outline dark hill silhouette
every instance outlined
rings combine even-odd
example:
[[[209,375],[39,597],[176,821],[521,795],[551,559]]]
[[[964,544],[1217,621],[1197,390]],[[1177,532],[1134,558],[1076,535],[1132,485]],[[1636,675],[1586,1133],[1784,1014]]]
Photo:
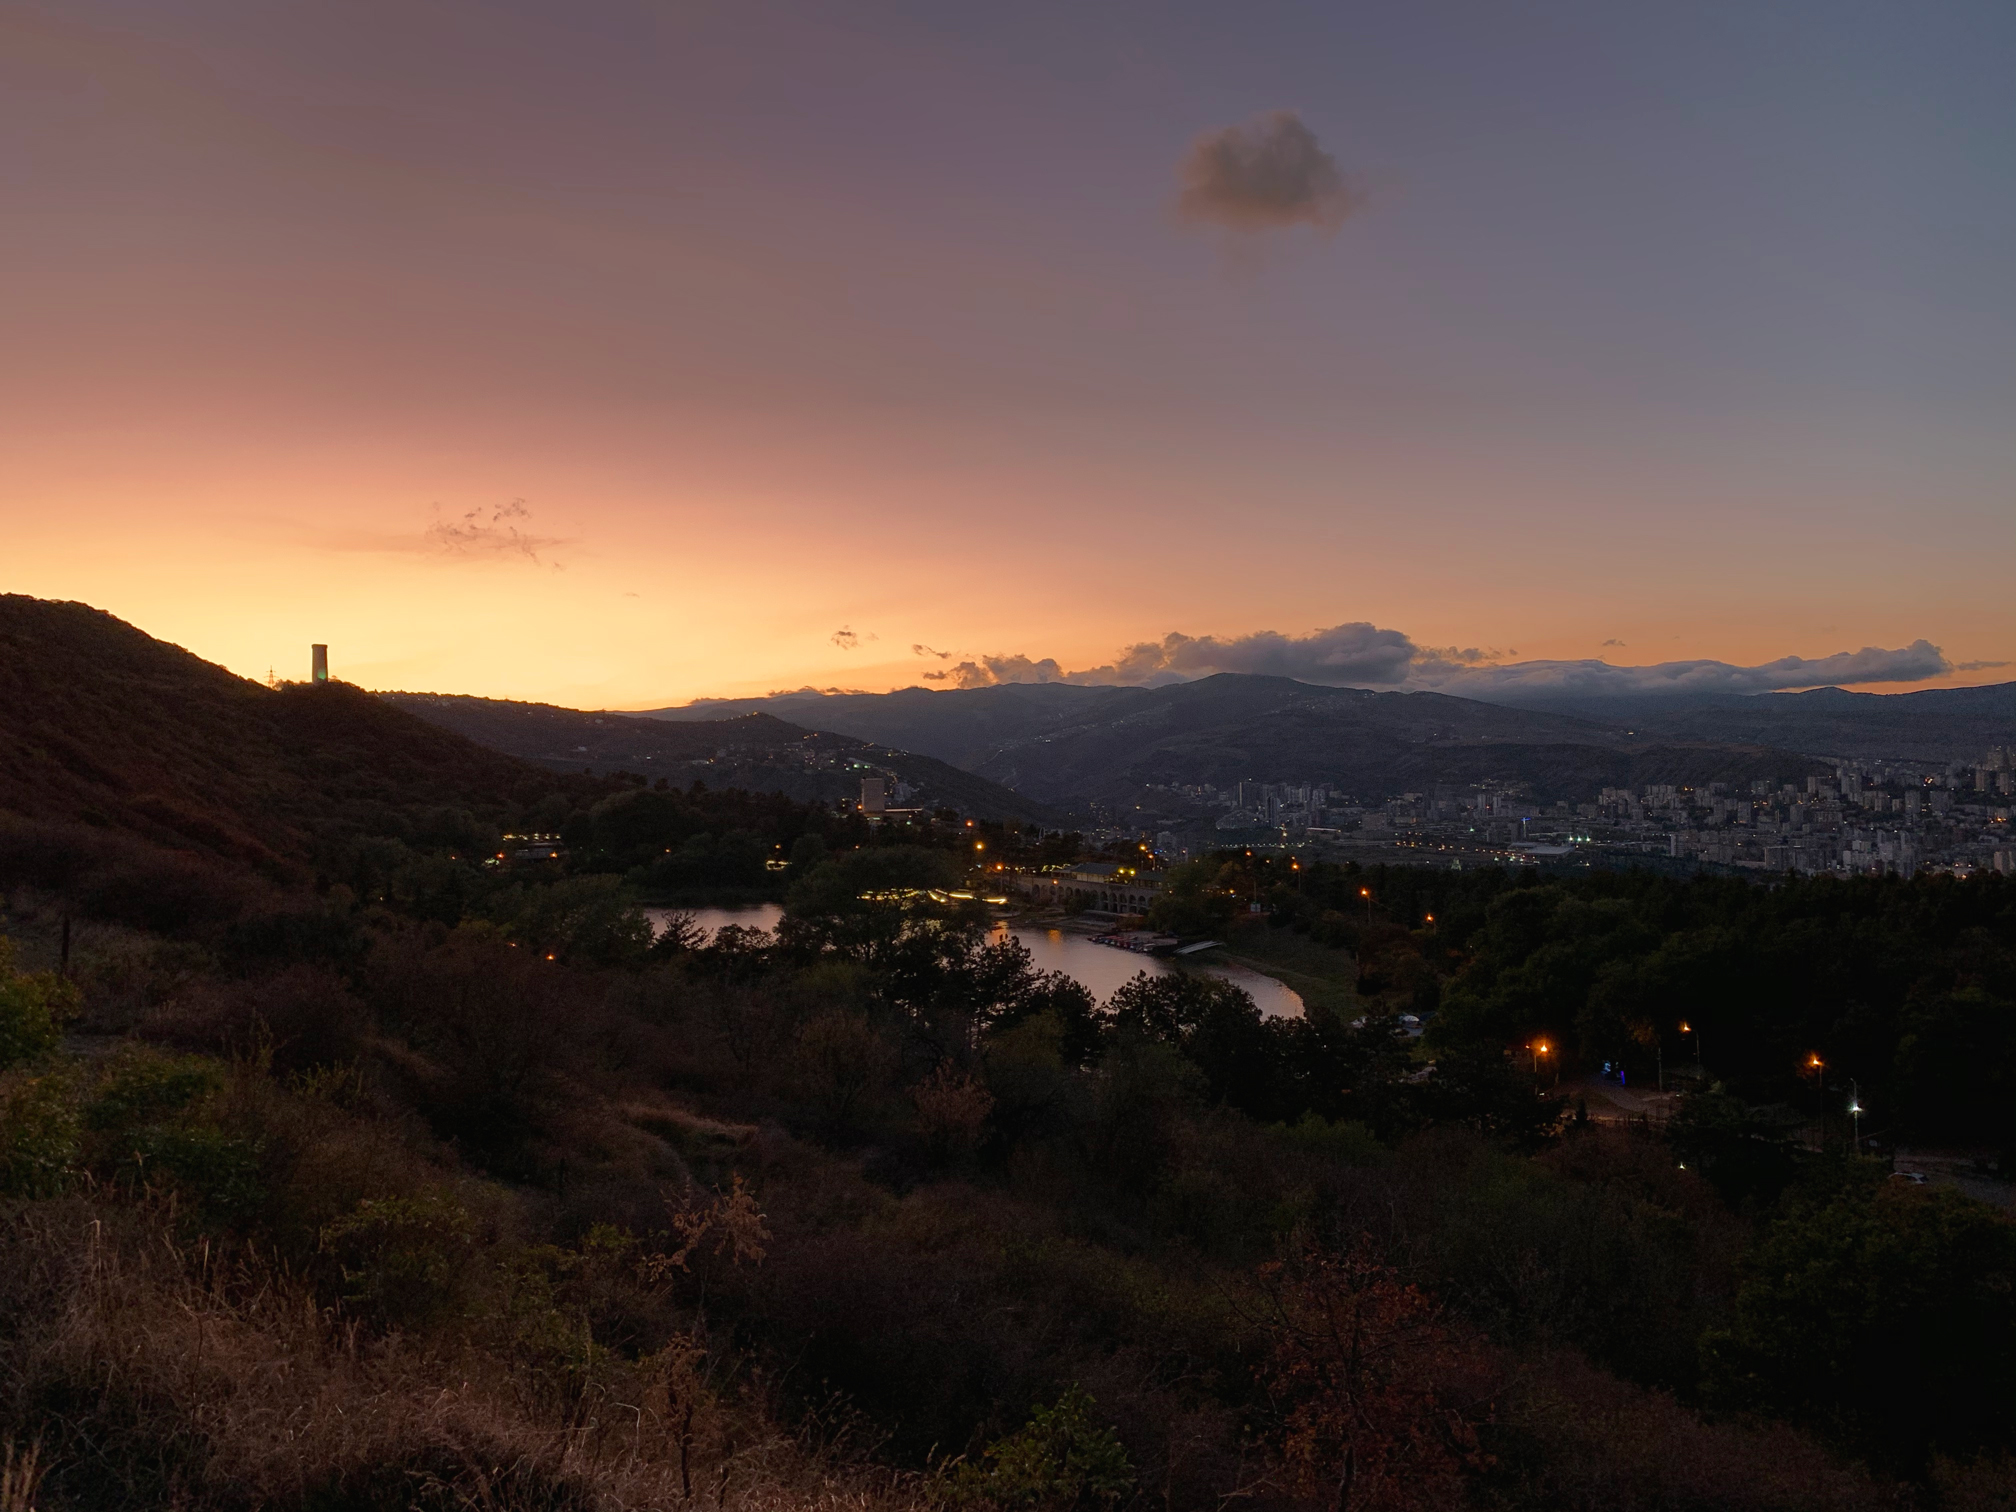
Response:
[[[308,854],[317,835],[344,828],[380,829],[386,812],[444,807],[496,814],[529,803],[560,785],[556,776],[450,733],[344,683],[269,687],[244,679],[85,604],[0,595],[0,811],[34,823],[75,823],[290,874]]]
[[[780,792],[800,802],[828,802],[858,798],[860,773],[853,762],[889,771],[912,786],[918,806],[950,806],[978,818],[1009,818],[1055,826],[1068,823],[1066,814],[939,759],[841,734],[811,730],[764,713],[704,721],[673,721],[463,695],[390,692],[378,695],[395,706],[491,748],[559,770],[632,773],[666,777],[680,786],[699,778],[712,787],[732,786],[758,792]]]

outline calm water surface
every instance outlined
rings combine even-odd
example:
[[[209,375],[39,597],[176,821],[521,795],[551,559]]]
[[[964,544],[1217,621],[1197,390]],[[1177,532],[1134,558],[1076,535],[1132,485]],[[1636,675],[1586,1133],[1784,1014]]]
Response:
[[[1101,1003],[1140,971],[1159,976],[1183,970],[1201,972],[1234,982],[1250,994],[1265,1017],[1299,1016],[1305,1008],[1297,993],[1270,977],[1230,963],[1188,962],[1180,968],[1165,959],[1143,956],[1093,943],[1087,936],[1052,928],[996,925],[994,936],[1011,935],[1027,948],[1038,970],[1062,972],[1087,988]],[[686,910],[708,938],[725,925],[770,930],[783,915],[779,904],[763,904],[737,908],[709,908]],[[680,910],[645,909],[656,930]]]

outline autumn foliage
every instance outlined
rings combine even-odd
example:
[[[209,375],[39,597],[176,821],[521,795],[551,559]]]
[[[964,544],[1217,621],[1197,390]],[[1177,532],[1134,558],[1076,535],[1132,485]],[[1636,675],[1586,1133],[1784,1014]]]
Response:
[[[1290,1258],[1261,1268],[1270,1350],[1259,1372],[1287,1485],[1297,1505],[1346,1512],[1403,1512],[1461,1504],[1466,1477],[1490,1465],[1478,1439],[1500,1385],[1500,1368],[1489,1350],[1422,1289],[1408,1282],[1363,1240],[1341,1253],[1305,1241]]]

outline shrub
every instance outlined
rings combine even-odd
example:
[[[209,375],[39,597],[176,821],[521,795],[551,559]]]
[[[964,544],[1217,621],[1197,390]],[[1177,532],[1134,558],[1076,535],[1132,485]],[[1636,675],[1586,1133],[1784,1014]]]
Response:
[[[191,1206],[195,1217],[229,1223],[245,1220],[264,1200],[261,1141],[231,1133],[214,1121],[214,1100],[224,1085],[223,1069],[215,1063],[196,1057],[133,1049],[115,1057],[83,1111],[88,1154],[101,1177],[132,1186],[173,1190]]]
[[[119,1138],[183,1113],[222,1087],[222,1070],[214,1063],[191,1056],[172,1055],[134,1049],[115,1058],[101,1080],[85,1112],[86,1125]]]
[[[970,1155],[981,1141],[994,1103],[993,1095],[970,1075],[956,1071],[950,1062],[944,1062],[911,1093],[917,1109],[919,1131],[929,1149],[938,1159],[952,1159]]]
[[[11,941],[0,935],[0,1069],[15,1066],[48,1053],[59,1045],[64,1024],[76,1014],[81,999],[74,985],[53,972],[21,973],[13,969],[14,949]]]
[[[74,1084],[69,1074],[58,1072],[35,1077],[21,1077],[0,1091],[0,1193],[18,1198],[46,1198],[60,1195],[72,1181],[78,1157],[78,1114]]]
[[[412,1196],[361,1200],[353,1211],[335,1220],[322,1231],[322,1248],[336,1261],[343,1279],[345,1300],[372,1321],[391,1327],[422,1327],[461,1313],[472,1286],[471,1266],[477,1252],[477,1224],[471,1212],[451,1193],[437,1189]]]
[[[1052,1407],[1037,1406],[1024,1428],[991,1444],[985,1451],[986,1469],[967,1466],[955,1485],[955,1499],[1004,1508],[1034,1509],[1038,1512],[1072,1512],[1076,1509],[1114,1505],[1133,1488],[1135,1476],[1129,1457],[1112,1428],[1094,1417],[1095,1401],[1075,1384]]]

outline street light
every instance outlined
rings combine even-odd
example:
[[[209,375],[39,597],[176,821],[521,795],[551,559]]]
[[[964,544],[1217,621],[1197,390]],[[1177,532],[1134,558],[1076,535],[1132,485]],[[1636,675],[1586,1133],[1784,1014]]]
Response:
[[[1824,1103],[1824,1074],[1825,1064],[1817,1054],[1811,1054],[1808,1063],[1815,1075],[1816,1085],[1816,1109],[1818,1116],[1818,1129],[1820,1150],[1824,1155],[1825,1147]]]
[[[1702,1038],[1699,1031],[1692,1026],[1688,1021],[1682,1020],[1678,1026],[1679,1030],[1683,1035],[1692,1034],[1696,1042],[1697,1058],[1697,1068],[1700,1076],[1705,1079],[1705,1062],[1701,1053]]]
[[[1372,906],[1371,895],[1369,888],[1361,888],[1360,893],[1365,902],[1368,927],[1371,921]]]
[[[1853,1118],[1853,1152],[1859,1157],[1859,1121],[1862,1111],[1859,1101],[1859,1084],[1851,1077],[1851,1099],[1848,1110]]]

